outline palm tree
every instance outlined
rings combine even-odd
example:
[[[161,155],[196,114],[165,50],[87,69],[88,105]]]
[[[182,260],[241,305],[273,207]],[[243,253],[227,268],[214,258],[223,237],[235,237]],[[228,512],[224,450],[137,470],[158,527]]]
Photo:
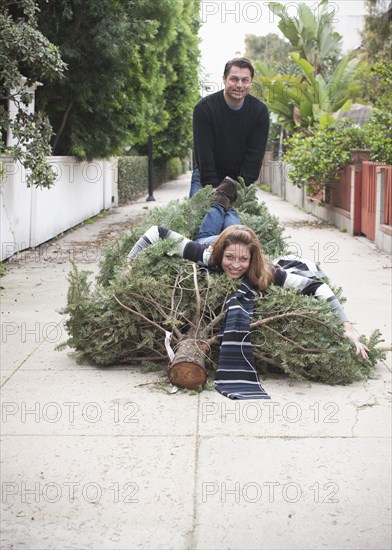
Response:
[[[332,124],[334,120],[332,114],[339,110],[344,111],[350,108],[354,99],[358,96],[360,89],[360,83],[355,78],[355,71],[358,63],[358,59],[349,60],[349,56],[345,56],[338,64],[330,77],[324,77],[320,74],[315,75],[317,70],[296,52],[291,52],[290,57],[301,70],[303,76],[291,75],[276,75],[261,63],[256,63],[256,68],[261,76],[256,79],[256,88],[258,83],[262,85],[263,90],[262,94],[271,111],[277,115],[277,121],[287,132],[292,132],[296,126],[307,127],[317,122],[324,124]]]
[[[313,12],[306,4],[302,3],[298,4],[297,17],[288,17],[285,6],[277,2],[272,2],[268,5],[271,11],[280,18],[279,27],[283,34],[290,42],[294,51],[298,52],[301,58],[306,59],[314,68],[316,74],[329,72],[331,66],[335,65],[340,55],[342,36],[333,30],[333,24],[335,12],[332,4],[328,4],[328,0],[321,0],[317,5],[317,13]]]
[[[333,11],[327,0],[320,0],[317,15],[304,3],[299,3],[296,17],[289,17],[284,6],[277,2],[271,2],[269,6],[272,12],[280,18],[279,27],[294,49],[289,56],[299,69],[300,74],[277,74],[264,63],[256,62],[258,76],[255,80],[255,95],[261,96],[272,112],[276,115],[277,121],[286,131],[291,132],[297,127],[307,127],[317,123],[332,125],[334,121],[332,114],[339,110],[348,110],[360,92],[360,84],[355,77],[355,70],[359,61],[346,56],[338,63],[340,49],[341,35],[333,31]],[[257,84],[261,85],[261,90],[257,90]]]

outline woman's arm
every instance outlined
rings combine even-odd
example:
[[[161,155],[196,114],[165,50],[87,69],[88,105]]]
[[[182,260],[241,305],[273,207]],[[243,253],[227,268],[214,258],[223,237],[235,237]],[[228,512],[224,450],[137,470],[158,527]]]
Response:
[[[343,322],[347,322],[348,320],[347,316],[341,304],[328,285],[322,281],[287,271],[285,269],[277,268],[275,272],[275,284],[284,287],[291,287],[299,290],[302,295],[313,295],[318,298],[328,302],[332,310]]]
[[[211,255],[211,247],[207,245],[203,245],[190,240],[180,234],[162,226],[152,226],[138,240],[128,254],[127,257],[129,263],[141,252],[161,239],[172,238],[175,242],[175,253],[179,256],[191,260],[195,262],[202,261],[207,264],[209,263]]]
[[[367,350],[369,351],[367,347],[359,341],[358,336],[353,326],[348,320],[347,316],[343,308],[338,299],[327,284],[321,281],[306,277],[278,268],[275,273],[275,283],[279,286],[286,286],[296,288],[304,295],[313,295],[318,298],[328,302],[332,310],[343,322],[346,336],[354,345],[356,349],[356,353],[366,359],[368,358]]]

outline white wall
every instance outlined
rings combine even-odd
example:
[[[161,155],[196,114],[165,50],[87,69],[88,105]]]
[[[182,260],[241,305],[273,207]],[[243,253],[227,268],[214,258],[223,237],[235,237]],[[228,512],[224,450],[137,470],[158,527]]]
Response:
[[[112,206],[112,197],[117,186],[116,171],[116,159],[78,162],[74,157],[48,157],[47,160],[57,175],[55,183],[50,189],[27,188],[25,181],[25,172],[20,163],[15,163],[8,157],[1,157],[0,160],[3,164],[3,180],[1,184],[0,202],[1,228],[1,261],[28,247],[34,247]]]
[[[32,189],[26,187],[25,183],[25,171],[20,163],[14,163],[10,157],[0,157],[0,174],[2,171],[2,181],[0,185],[1,252],[1,260],[11,256],[15,253],[30,246],[30,230]]]

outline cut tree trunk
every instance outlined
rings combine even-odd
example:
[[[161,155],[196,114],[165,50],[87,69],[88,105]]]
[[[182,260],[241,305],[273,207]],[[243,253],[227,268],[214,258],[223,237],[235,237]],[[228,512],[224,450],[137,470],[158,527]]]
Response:
[[[210,347],[203,341],[192,339],[184,339],[179,343],[178,348],[172,361],[169,367],[168,377],[171,383],[179,388],[194,389],[204,386],[207,380],[207,372],[205,366],[205,361],[206,353]]]

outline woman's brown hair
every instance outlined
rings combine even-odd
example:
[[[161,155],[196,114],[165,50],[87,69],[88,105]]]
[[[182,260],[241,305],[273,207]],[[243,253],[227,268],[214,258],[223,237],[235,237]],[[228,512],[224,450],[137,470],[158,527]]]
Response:
[[[250,264],[246,275],[250,283],[257,287],[261,292],[273,281],[274,275],[274,268],[271,262],[265,256],[263,252],[257,236],[253,230],[246,226],[240,225],[232,225],[223,230],[212,246],[212,261],[214,265],[221,267],[224,251],[229,244],[240,244],[248,246],[251,255]]]

